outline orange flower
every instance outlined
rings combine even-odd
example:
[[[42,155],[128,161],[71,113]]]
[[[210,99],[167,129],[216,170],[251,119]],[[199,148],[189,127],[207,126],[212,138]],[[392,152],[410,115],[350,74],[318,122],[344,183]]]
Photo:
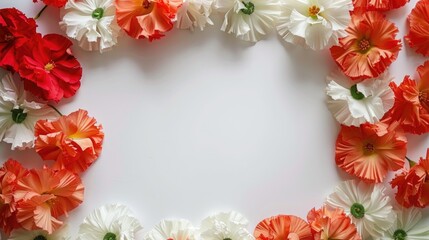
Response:
[[[404,165],[404,161],[406,154],[407,140],[404,133],[397,127],[398,123],[389,125],[382,123],[373,124],[365,123],[358,127],[350,126],[352,127],[342,126],[336,142],[336,155],[335,157],[337,166],[350,174],[358,177],[368,182],[377,183],[382,182],[385,178],[389,170],[394,171],[401,169]]]
[[[58,120],[54,121],[41,120],[36,123],[35,130],[36,141],[35,142],[35,149],[44,160],[55,160],[54,169],[67,169],[75,173],[80,173],[85,171],[100,155],[102,148],[102,144],[104,137],[101,126],[98,126],[95,119],[88,116],[88,112],[84,110],[79,110],[67,116],[61,116]]]
[[[269,218],[265,219],[259,223],[256,227],[254,234],[256,240],[282,240],[286,239],[295,240],[313,240],[311,230],[308,224],[302,219],[298,217],[289,215],[279,215]]]
[[[367,11],[386,11],[398,8],[404,6],[407,2],[408,4],[409,0],[353,0],[353,5],[357,8],[362,8],[366,10]]]
[[[394,24],[385,19],[384,15],[378,12],[373,12],[355,11],[352,15],[351,23],[347,29],[348,36],[344,37],[339,40],[339,46],[333,46],[330,50],[332,56],[342,71],[348,76],[354,80],[359,80],[376,77],[383,73],[397,57],[398,53],[401,48],[401,44],[400,40],[395,39],[398,30]]]
[[[315,240],[327,240],[331,239],[344,240],[362,240],[358,233],[356,226],[352,223],[350,218],[346,215],[342,209],[339,208],[331,209],[325,206],[317,210],[313,208],[308,214],[307,219],[309,223]]]
[[[136,39],[147,38],[151,41],[163,37],[165,32],[170,31],[173,27],[173,21],[175,18],[178,9],[182,3],[182,0],[116,0],[116,13],[119,26],[130,36]]]
[[[414,8],[408,17],[409,29],[409,33],[404,39],[409,43],[410,47],[415,49],[417,53],[423,54],[425,56],[429,56],[429,0],[419,0]]]
[[[19,180],[14,196],[18,204],[17,209],[17,219],[23,228],[29,230],[41,229],[51,233],[62,226],[63,222],[57,218],[63,215],[67,215],[67,213],[77,207],[83,201],[84,187],[79,176],[67,170],[55,170],[44,168],[45,169],[30,170],[29,174]]]

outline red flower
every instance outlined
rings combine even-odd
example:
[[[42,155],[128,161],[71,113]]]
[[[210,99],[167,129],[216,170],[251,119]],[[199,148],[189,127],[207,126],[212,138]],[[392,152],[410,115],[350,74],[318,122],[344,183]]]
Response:
[[[71,53],[70,49],[72,42],[63,36],[56,34],[49,34],[42,37],[36,37],[23,46],[17,54],[20,61],[19,69],[19,73],[23,79],[25,88],[34,94],[48,101],[52,100],[57,102],[64,98],[72,97],[80,87],[80,80],[82,76],[82,69],[79,63]]]
[[[69,1],[67,0],[43,0],[43,3],[47,5],[52,6],[59,8],[66,6],[64,5]],[[37,2],[41,0],[39,0],[33,0],[33,2]]]
[[[425,56],[429,56],[429,0],[419,0],[414,8],[408,17],[409,29],[409,33],[404,39],[409,43],[410,47],[415,49],[417,53],[423,54]]]
[[[425,159],[421,158],[418,164],[414,165],[409,171],[405,171],[398,175],[390,182],[393,188],[397,187],[398,190],[395,197],[399,204],[403,206],[408,208],[413,206],[423,208],[429,205],[429,148]]]
[[[340,68],[346,75],[354,80],[361,80],[369,78],[375,78],[385,71],[396,58],[401,47],[401,42],[395,38],[398,31],[397,27],[392,23],[385,19],[384,15],[378,12],[366,12],[361,10],[353,12],[351,22],[346,31],[349,35],[339,40],[339,46],[334,46],[330,49],[332,57]]]
[[[23,13],[18,10],[14,8],[7,8],[3,9],[0,9],[0,67],[16,71],[18,70],[18,62],[15,54],[18,48],[24,45],[29,39],[33,38],[36,34],[36,22],[32,19],[27,18]]]
[[[357,8],[362,8],[366,10],[367,11],[386,11],[398,8],[404,6],[407,2],[408,4],[409,0],[353,0],[353,5]]]

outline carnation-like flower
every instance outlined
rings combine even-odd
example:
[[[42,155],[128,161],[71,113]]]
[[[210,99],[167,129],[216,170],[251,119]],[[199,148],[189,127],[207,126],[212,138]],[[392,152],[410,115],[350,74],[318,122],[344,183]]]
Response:
[[[43,3],[49,6],[51,6],[55,7],[60,8],[64,7],[68,0],[33,0],[33,2],[36,2],[43,1]]]
[[[164,36],[164,34],[173,28],[173,23],[176,19],[176,14],[183,0],[115,0],[116,8],[116,14],[119,26],[130,36],[136,39],[147,38],[151,41],[155,39],[159,39]]]
[[[245,41],[256,42],[266,35],[268,31],[272,29],[280,16],[280,4],[279,0],[243,0],[245,1],[237,0],[216,0],[215,7],[218,11],[225,15],[223,24],[221,30],[233,35]]]
[[[385,187],[381,184],[367,184],[361,181],[353,180],[343,182],[338,186],[336,187],[335,192],[328,196],[327,201],[327,205],[334,208],[342,208],[356,226],[359,233],[362,239],[368,239],[382,236],[393,224],[396,214],[392,207],[390,198],[385,193]]]
[[[232,211],[230,212],[226,212],[218,213],[214,215],[208,217],[202,221],[200,229],[201,235],[201,240],[218,240],[231,239],[250,240],[254,240],[253,235],[247,230],[248,220],[244,216],[236,212]]]
[[[361,124],[366,122],[373,123],[379,122],[387,111],[391,109],[394,103],[394,95],[393,90],[389,87],[390,82],[394,80],[388,73],[385,73],[376,78],[363,81],[357,83],[351,80],[347,77],[339,70],[338,70],[331,73],[327,78],[328,85],[326,91],[328,96],[327,105],[330,111],[339,123],[348,126],[358,126]]]
[[[84,187],[79,176],[67,170],[54,170],[47,168],[42,169],[34,169],[29,171],[29,174],[23,177],[19,180],[14,195],[17,203],[17,221],[25,230],[43,230],[51,234],[62,226],[63,222],[59,218],[74,209],[82,203],[84,192]]]
[[[283,2],[283,11],[277,27],[279,35],[287,42],[304,46],[306,46],[314,50],[321,50],[332,46],[338,44],[338,38],[343,37],[347,35],[345,31],[350,21],[350,15],[349,11],[353,9],[352,0],[325,0],[321,1],[311,0],[290,0]]]
[[[426,30],[429,29],[429,0],[419,0],[414,8],[408,17],[409,31],[405,38],[411,48],[415,49],[416,52],[421,54],[425,56],[429,56],[429,31]]]
[[[195,229],[192,225],[188,220],[180,219],[169,219],[167,220],[163,220],[151,230],[144,235],[144,240],[164,240],[168,239],[179,240],[195,240]]]
[[[11,73],[7,73],[0,81],[0,140],[11,144],[11,150],[17,149],[32,148],[34,145],[34,128],[37,121],[44,119],[54,119],[58,117],[54,110],[43,103],[32,101],[33,97],[29,93],[25,91],[21,81],[19,79],[15,79]]]
[[[258,224],[255,229],[254,235],[257,240],[276,240],[289,239],[310,240],[314,240],[312,235],[311,230],[307,222],[300,218],[295,216],[289,215],[279,215],[265,219]]]
[[[354,3],[355,8],[362,8],[366,10],[367,11],[386,11],[402,7],[403,6],[410,1],[408,0],[353,0],[353,5]]]
[[[73,96],[79,88],[82,75],[82,69],[79,62],[71,53],[70,47],[72,46],[72,42],[65,37],[57,34],[47,34],[43,38],[39,36],[33,38],[17,52],[17,56],[20,62],[19,69],[19,73],[23,79],[25,88],[34,94],[48,101],[59,101],[63,98],[68,98]]]
[[[50,234],[46,231],[40,230],[30,230],[20,229],[13,231],[11,235],[8,239],[9,240],[68,240],[72,238],[68,235],[68,230],[67,226],[65,226]]]
[[[348,76],[354,80],[359,80],[377,77],[387,69],[396,58],[401,48],[401,41],[395,38],[398,31],[397,27],[386,19],[383,14],[373,11],[355,11],[352,15],[351,23],[346,30],[348,34],[346,37],[339,39],[339,46],[334,46],[330,49],[332,57],[343,72]]]
[[[353,127],[342,126],[336,142],[336,154],[335,158],[337,166],[352,175],[356,176],[365,181],[378,183],[383,181],[386,177],[388,171],[395,171],[400,169],[404,166],[407,146],[407,140],[403,131],[394,124],[388,125],[380,122],[381,123],[373,124],[366,123],[359,126],[361,127]]]
[[[142,229],[142,228],[138,220],[132,215],[131,210],[124,205],[116,204],[112,204],[108,205],[105,205],[93,211],[89,216],[85,218],[79,229],[79,239],[82,240],[135,240],[136,238],[136,233]]]
[[[102,131],[102,126],[97,124],[97,121],[93,118],[88,116],[88,112],[84,110],[79,110],[67,116],[61,116],[58,120],[54,121],[41,120],[36,123],[35,130],[36,141],[35,142],[35,151],[45,160],[55,160],[54,169],[67,169],[75,173],[79,173],[83,172],[94,163],[101,153],[104,134]]]
[[[66,31],[66,33],[69,37],[79,41],[79,46],[84,49],[90,51],[98,50],[101,52],[108,50],[112,47],[117,44],[117,39],[120,29],[117,23],[115,15],[116,9],[113,2],[115,0],[69,0],[64,9],[61,10],[62,20],[59,25]]]
[[[308,214],[307,219],[311,228],[313,235],[315,240],[327,240],[331,239],[342,240],[362,240],[358,233],[355,225],[351,221],[350,217],[349,217],[344,213],[343,209],[337,208],[332,209],[326,206],[324,206],[317,210],[313,208]]]
[[[25,44],[28,40],[33,38],[36,34],[36,22],[32,19],[27,18],[23,13],[18,10],[14,8],[5,8],[0,10],[0,67],[16,71],[18,70],[19,61],[16,58],[15,54],[18,49]]]
[[[179,9],[177,13],[177,28],[182,29],[189,29],[194,32],[194,28],[198,28],[203,31],[207,24],[212,25],[214,24],[210,18],[210,15],[212,11],[213,0],[184,0],[182,5]]]

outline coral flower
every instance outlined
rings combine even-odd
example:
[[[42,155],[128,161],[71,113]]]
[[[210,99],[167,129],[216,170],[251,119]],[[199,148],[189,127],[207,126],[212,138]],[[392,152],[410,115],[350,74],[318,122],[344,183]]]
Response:
[[[415,49],[417,53],[423,54],[425,56],[429,56],[429,0],[419,0],[414,8],[408,17],[409,28],[409,32],[405,39],[409,44],[411,48]]]
[[[279,215],[269,218],[265,219],[258,224],[255,229],[254,235],[257,240],[279,240],[290,239],[309,240],[313,240],[311,230],[307,222],[300,218],[295,216],[287,215]]]
[[[394,171],[401,169],[404,165],[404,161],[406,154],[407,139],[401,129],[397,128],[397,124],[388,125],[384,123],[380,123],[374,124],[366,123],[358,127],[353,127],[342,126],[336,142],[336,165],[348,173],[368,182],[373,182],[378,183],[384,180],[389,170]]]
[[[350,217],[348,217],[342,209],[338,208],[331,209],[325,206],[317,210],[313,208],[308,214],[307,219],[310,225],[311,229],[313,233],[314,239],[321,240],[337,239],[338,240],[361,240],[356,227],[351,221]]]
[[[70,211],[76,208],[83,201],[84,187],[79,176],[67,170],[55,170],[44,168],[45,169],[30,170],[29,174],[19,180],[14,196],[18,202],[17,211],[17,219],[23,228],[29,230],[41,229],[46,231],[50,234],[61,227],[63,223],[57,218],[66,214]]]
[[[393,188],[397,187],[399,189],[395,195],[397,202],[403,206],[408,208],[412,206],[423,208],[429,205],[429,148],[425,159],[421,158],[418,164],[414,165],[409,171],[405,171],[395,177],[391,182]]]
[[[147,38],[151,41],[163,37],[165,32],[170,31],[173,27],[173,21],[175,20],[178,7],[182,4],[182,0],[116,0],[116,13],[119,26],[130,36],[136,39]]]
[[[371,12],[355,11],[352,15],[351,23],[347,29],[348,36],[340,39],[339,46],[333,46],[330,50],[333,58],[344,73],[354,80],[360,80],[370,78],[375,78],[385,71],[396,58],[401,47],[401,42],[395,38],[398,31],[397,27],[386,19],[380,12]]]
[[[353,0],[353,5],[357,8],[362,8],[368,11],[386,11],[402,7],[403,6],[410,1],[408,0]]]
[[[35,130],[35,135],[37,138],[35,142],[35,148],[37,153],[45,160],[55,160],[54,169],[67,169],[75,173],[80,173],[85,171],[97,159],[101,152],[104,135],[102,131],[102,126],[98,125],[95,119],[88,116],[88,112],[84,110],[79,110],[67,116],[63,116],[55,121],[41,120],[36,123]]]

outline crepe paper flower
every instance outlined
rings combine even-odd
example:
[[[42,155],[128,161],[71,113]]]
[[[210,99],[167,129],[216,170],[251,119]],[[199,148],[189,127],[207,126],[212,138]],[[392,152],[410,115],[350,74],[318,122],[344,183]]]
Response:
[[[151,41],[155,39],[159,39],[164,36],[164,34],[173,28],[173,23],[176,19],[176,16],[178,9],[182,3],[182,0],[115,0],[117,21],[120,27],[131,37],[136,39],[147,38]]]
[[[328,85],[326,91],[328,96],[327,105],[329,110],[339,123],[348,126],[359,126],[365,122],[375,123],[380,121],[387,111],[391,109],[394,103],[394,94],[392,89],[390,88],[389,83],[394,80],[388,73],[382,73],[379,77],[356,83],[348,78],[339,70],[338,70],[331,73],[327,78]]]
[[[349,26],[346,30],[348,34],[346,37],[339,39],[339,46],[334,46],[330,49],[332,57],[340,68],[346,75],[354,80],[360,80],[377,77],[387,69],[393,61],[395,61],[401,48],[401,41],[395,38],[398,31],[397,27],[391,22],[385,19],[384,15],[378,12],[368,11],[355,11],[352,15],[351,22]]]
[[[35,169],[29,170],[29,174],[21,178],[18,182],[14,196],[17,203],[17,221],[25,230],[43,230],[51,234],[63,226],[63,222],[59,218],[79,206],[83,202],[84,187],[79,176],[67,170],[54,170],[47,168],[42,169]]]
[[[58,117],[54,110],[45,104],[29,100],[33,97],[25,91],[21,81],[15,78],[11,73],[7,73],[0,81],[0,140],[11,144],[11,150],[19,149],[32,148],[34,145],[34,127],[37,121],[43,119],[55,119]]]
[[[14,8],[4,8],[0,10],[0,67],[5,68],[11,71],[18,71],[18,61],[15,54],[18,49],[25,44],[28,40],[33,38],[36,34],[36,29],[37,25],[34,19],[28,18],[21,12]]]
[[[416,52],[421,54],[425,56],[429,56],[429,31],[426,29],[429,29],[429,0],[421,0],[417,2],[415,8],[411,12],[407,19],[409,26],[409,31],[405,38],[411,48],[415,49]]]
[[[54,169],[67,169],[75,173],[82,173],[95,162],[101,153],[104,136],[101,125],[98,125],[95,118],[88,116],[87,110],[79,110],[67,116],[63,116],[55,121],[42,120],[37,122],[35,128],[35,137],[36,135],[35,148],[36,152],[41,156],[43,160],[55,160]]]
[[[202,32],[207,24],[212,25],[214,24],[210,18],[210,15],[212,11],[213,0],[184,0],[182,5],[179,9],[177,13],[177,28],[182,29],[189,29],[194,32],[194,28],[199,28]]]
[[[342,126],[336,142],[336,153],[335,158],[337,166],[348,173],[368,182],[381,183],[386,177],[388,171],[395,171],[400,169],[404,166],[407,147],[407,140],[403,131],[394,124],[388,125],[382,122],[375,124],[371,124],[367,123],[363,124],[359,127],[353,127]]]
[[[353,5],[357,8],[361,8],[366,10],[367,11],[388,11],[390,10],[399,8],[403,6],[410,1],[408,0],[353,0]]]
[[[307,222],[300,218],[295,216],[289,215],[279,215],[273,217],[267,218],[262,221],[256,226],[254,234],[256,240],[275,240],[290,239],[309,240],[313,240],[311,230]]]
[[[136,239],[136,233],[142,229],[142,228],[139,222],[132,214],[131,210],[126,206],[119,204],[107,204],[93,211],[89,216],[85,218],[83,223],[79,226],[79,240],[98,240],[102,239],[107,240],[132,240]]]
[[[344,213],[343,209],[337,208],[332,209],[326,206],[324,206],[317,210],[314,207],[308,214],[307,219],[311,228],[313,235],[315,240],[327,240],[331,239],[344,240],[361,240],[361,238],[357,232],[356,226],[352,223],[350,218]]]
[[[231,239],[250,240],[254,240],[253,236],[247,229],[249,222],[244,216],[236,212],[233,211],[229,212],[222,212],[208,217],[203,220],[200,227],[201,237],[202,240],[218,240]]]
[[[64,7],[68,0],[33,0],[33,2],[40,2],[40,1],[47,5],[48,6],[52,6],[57,8],[61,8]]]
[[[195,240],[195,229],[192,225],[188,220],[180,219],[164,219],[144,236],[144,240],[164,240],[168,239],[173,240]]]
[[[30,230],[20,229],[13,231],[11,235],[8,239],[11,240],[70,240],[71,238],[68,233],[68,228],[69,227],[65,226],[51,234],[45,231],[41,230]]]
[[[233,34],[238,38],[245,41],[256,42],[262,39],[262,37],[266,35],[268,31],[272,29],[280,16],[281,12],[279,7],[280,3],[279,0],[243,0],[245,1],[237,0],[216,0],[215,7],[219,13],[225,14],[223,23],[221,30],[229,34]]]
[[[13,194],[15,192],[18,181],[29,172],[18,162],[14,160],[10,159],[6,161],[0,169],[0,228],[8,235],[12,230],[20,227],[17,221],[16,216],[16,203]]]
[[[413,166],[408,171],[404,171],[396,176],[390,183],[391,183],[392,188],[398,188],[397,192],[395,197],[398,203],[403,206],[408,208],[412,206],[423,208],[429,206],[429,148],[425,159],[421,158],[418,164],[412,163]]]
[[[79,46],[85,50],[90,51],[98,50],[102,52],[110,49],[117,44],[117,39],[120,29],[117,23],[115,15],[116,9],[113,2],[115,0],[82,0],[84,1],[69,0],[64,9],[61,10],[62,20],[59,25],[66,31],[66,33],[69,37],[75,39],[79,42]]]
[[[382,236],[393,224],[396,214],[391,204],[391,199],[385,194],[386,188],[381,184],[368,184],[362,181],[354,180],[348,180],[350,181],[345,181],[336,187],[335,192],[328,196],[326,203],[328,207],[337,208],[342,208],[346,214],[351,218],[352,222],[356,225],[358,232],[362,239],[369,239],[370,236],[374,238]]]
[[[308,47],[314,50],[320,50],[328,48],[334,45],[338,44],[338,38],[347,36],[345,31],[350,21],[350,12],[353,9],[352,0],[321,0],[317,1],[311,0],[292,0],[283,2],[283,11],[281,17],[277,26],[277,30],[279,34],[285,41],[290,43]]]
[[[63,98],[68,98],[73,96],[79,88],[82,75],[82,69],[79,62],[71,53],[70,47],[72,46],[72,42],[65,37],[57,34],[49,34],[42,37],[35,37],[19,50],[17,54],[20,62],[19,69],[19,73],[24,81],[25,89],[42,98],[48,101],[59,101]]]

